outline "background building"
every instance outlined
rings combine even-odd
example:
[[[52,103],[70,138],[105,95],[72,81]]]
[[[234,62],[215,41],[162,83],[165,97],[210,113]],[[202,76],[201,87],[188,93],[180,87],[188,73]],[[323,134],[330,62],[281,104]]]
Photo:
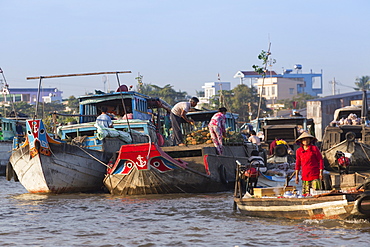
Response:
[[[274,104],[273,100],[287,99],[291,98],[296,95],[302,93],[306,93],[313,96],[318,96],[318,94],[322,94],[322,72],[320,73],[302,73],[302,66],[297,63],[294,67],[296,72],[294,74],[292,69],[286,69],[282,74],[278,74],[274,71],[267,71],[264,81],[261,75],[256,72],[252,71],[238,71],[234,76],[234,78],[240,78],[241,85],[243,83],[245,78],[249,78],[251,81],[251,85],[254,84],[258,89],[259,94],[262,89],[262,97],[266,98],[268,104]],[[320,78],[318,82],[315,81],[316,78]],[[258,81],[255,83],[252,82],[253,79]]]
[[[219,91],[224,90],[231,90],[231,83],[229,82],[206,82],[202,87],[204,91],[204,97],[200,97],[200,103],[204,103],[209,104],[209,100],[215,96],[215,95],[219,95]]]
[[[37,100],[38,90],[38,88],[9,88],[8,91],[10,92],[5,92],[4,89],[2,94],[0,94],[0,102],[10,102],[11,100],[14,102],[19,102],[23,101],[31,104],[35,104]],[[58,90],[57,88],[42,88],[40,92],[40,97],[39,102],[41,102],[50,103],[55,101],[59,103],[63,102],[62,101],[62,94],[63,92]]]

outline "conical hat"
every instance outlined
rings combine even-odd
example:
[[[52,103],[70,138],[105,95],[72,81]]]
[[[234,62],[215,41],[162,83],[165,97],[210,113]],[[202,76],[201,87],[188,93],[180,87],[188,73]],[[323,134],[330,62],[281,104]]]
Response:
[[[306,132],[303,132],[296,140],[296,142],[299,141],[304,138],[311,138],[315,141],[317,141],[316,137],[313,136]]]

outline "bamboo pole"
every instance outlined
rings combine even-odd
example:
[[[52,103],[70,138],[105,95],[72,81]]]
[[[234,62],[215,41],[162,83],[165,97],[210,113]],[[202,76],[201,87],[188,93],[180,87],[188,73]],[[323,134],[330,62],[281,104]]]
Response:
[[[86,76],[93,75],[108,74],[112,74],[127,73],[131,73],[131,71],[118,71],[114,72],[102,72],[84,73],[72,74],[56,75],[44,76],[28,77],[25,79],[29,80],[36,79],[53,78],[69,77],[78,76]]]

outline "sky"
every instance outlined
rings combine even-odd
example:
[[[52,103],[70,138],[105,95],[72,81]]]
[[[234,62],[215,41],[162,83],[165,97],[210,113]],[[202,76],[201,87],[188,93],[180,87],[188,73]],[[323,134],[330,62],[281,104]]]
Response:
[[[119,74],[120,84],[137,86],[135,78],[140,73],[143,77],[143,82],[161,86],[169,84],[177,91],[186,91],[191,97],[201,90],[204,83],[218,80],[218,73],[222,82],[231,82],[232,89],[241,82],[233,76],[238,70],[253,71],[252,65],[262,65],[257,56],[271,44],[271,57],[277,61],[270,69],[282,74],[283,69],[293,69],[295,64],[302,64],[302,73],[323,73],[323,96],[332,95],[332,86],[329,82],[334,80],[341,85],[336,85],[336,93],[352,92],[356,78],[370,74],[370,20],[369,16],[370,0],[347,1],[339,0],[312,0],[308,1],[272,0],[122,0],[65,0],[61,1],[49,0],[0,0],[0,19],[1,23],[0,36],[0,66],[10,87],[38,87],[39,80],[27,80],[26,77],[110,71],[131,71],[131,74]],[[42,83],[43,87],[56,87],[63,92],[63,98],[82,95],[99,90],[114,90],[119,86],[115,75],[44,79]]]

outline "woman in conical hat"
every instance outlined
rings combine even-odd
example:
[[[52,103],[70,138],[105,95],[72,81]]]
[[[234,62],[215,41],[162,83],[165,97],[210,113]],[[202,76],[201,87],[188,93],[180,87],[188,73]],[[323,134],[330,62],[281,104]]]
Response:
[[[307,132],[303,132],[296,140],[296,142],[300,142],[301,139],[306,138],[312,138],[312,141],[315,142],[317,141],[316,137],[315,137]]]
[[[301,169],[302,185],[302,194],[306,194],[310,192],[310,188],[317,189],[322,189],[321,182],[323,178],[323,171],[324,167],[323,160],[322,156],[318,148],[313,144],[317,139],[313,136],[306,132],[304,132],[298,137],[296,141],[300,143],[301,147],[297,149],[296,154],[296,168],[295,166],[296,173],[296,177],[295,181],[297,185],[299,181],[298,173]]]

